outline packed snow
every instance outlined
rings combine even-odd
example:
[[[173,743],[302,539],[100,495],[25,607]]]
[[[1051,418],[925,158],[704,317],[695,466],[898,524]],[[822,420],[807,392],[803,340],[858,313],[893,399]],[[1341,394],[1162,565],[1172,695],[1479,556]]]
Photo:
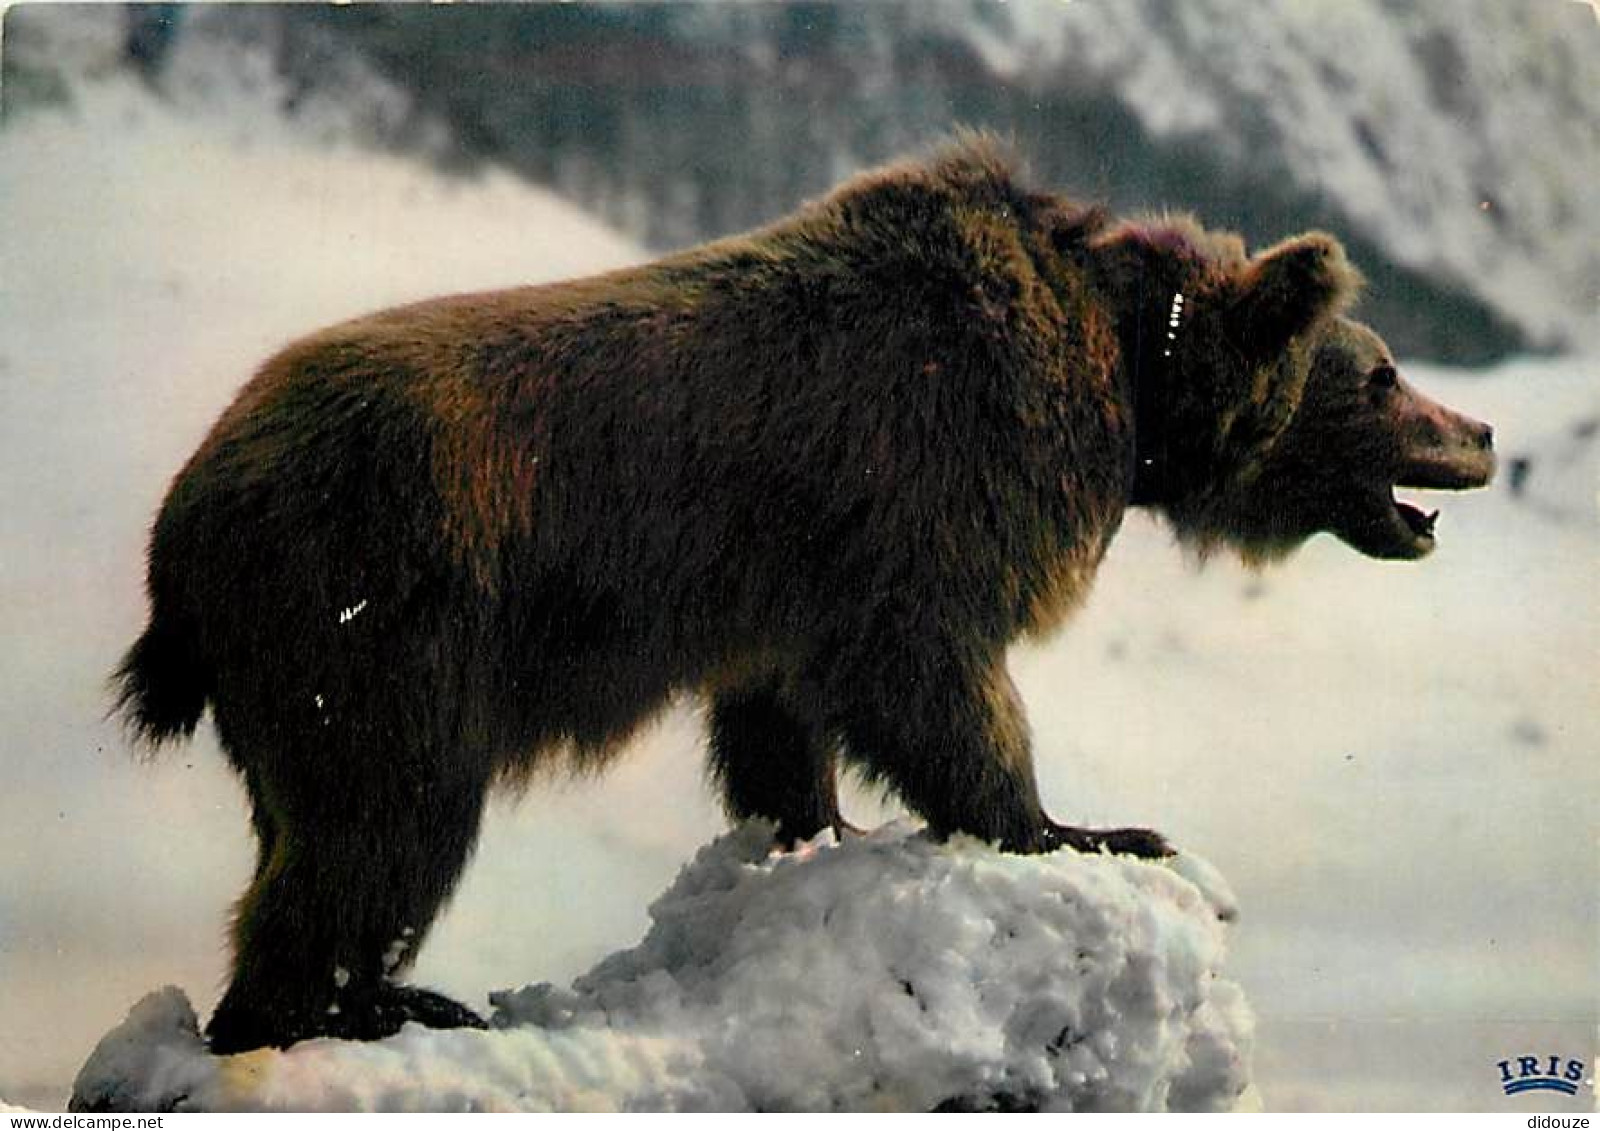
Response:
[[[1258,1015],[1254,1077],[1271,1108],[1486,1107],[1502,1104],[1491,1065],[1525,1048],[1589,1049],[1595,1025],[1600,716],[1592,667],[1600,621],[1593,580],[1600,535],[1594,436],[1600,381],[1591,357],[1517,361],[1484,373],[1409,370],[1429,394],[1494,424],[1508,473],[1487,493],[1440,498],[1440,549],[1418,565],[1374,564],[1323,538],[1282,568],[1256,577],[1224,560],[1196,572],[1153,521],[1130,515],[1083,614],[1051,645],[1020,650],[1013,661],[1034,729],[1042,793],[1055,816],[1078,823],[1151,824],[1219,865],[1245,905],[1227,965]],[[146,529],[168,479],[259,360],[290,336],[388,302],[607,269],[641,253],[576,209],[502,175],[460,180],[345,147],[309,148],[275,125],[271,106],[219,94],[212,116],[193,122],[114,76],[83,88],[72,108],[26,116],[0,133],[0,475],[10,492],[0,512],[0,717],[4,717],[6,788],[0,792],[0,1098],[58,1109],[95,1042],[154,986],[179,983],[203,1019],[225,975],[224,918],[251,869],[245,809],[209,734],[151,766],[137,766],[105,712],[103,678],[143,623],[142,554]],[[417,978],[483,1008],[483,989],[539,976],[564,984],[646,929],[645,906],[721,822],[700,778],[700,720],[689,708],[671,713],[605,781],[549,786],[492,813],[477,860],[422,956]],[[368,1048],[373,1058],[402,1057],[413,1081],[436,1082],[453,1070],[434,1042],[528,1040],[579,1063],[584,1036],[546,1026],[484,1035],[414,1033]],[[169,1047],[172,1072],[197,1071],[193,1031],[171,994],[144,1009],[150,1037],[126,1048]],[[673,1068],[662,1048],[642,1042],[634,1061],[637,1095]],[[852,792],[845,808],[858,824],[882,819],[875,798]],[[284,1067],[320,1057],[310,1049],[259,1058]],[[1528,461],[1516,494],[1508,471],[1517,457]]]
[[[772,826],[754,822],[702,849],[651,909],[652,926],[640,945],[610,956],[564,991],[546,983],[495,995],[494,1032],[408,1030],[370,1045],[326,1040],[220,1059],[207,1055],[188,999],[171,987],[143,999],[89,1058],[74,1089],[75,1110],[807,1111],[977,1109],[1199,1111],[1232,1109],[1247,1086],[1251,1018],[1238,987],[1220,976],[1227,891],[1205,892],[1161,865],[1109,857],[1016,857],[969,839],[938,845],[901,823],[837,845],[830,836],[787,854],[771,852]]]

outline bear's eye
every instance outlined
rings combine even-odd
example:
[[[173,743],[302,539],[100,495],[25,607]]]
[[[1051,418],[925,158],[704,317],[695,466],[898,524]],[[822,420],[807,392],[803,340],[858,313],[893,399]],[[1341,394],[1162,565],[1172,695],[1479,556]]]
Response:
[[[1385,362],[1371,370],[1368,376],[1369,386],[1375,391],[1386,391],[1394,388],[1398,381],[1398,375],[1394,366]]]

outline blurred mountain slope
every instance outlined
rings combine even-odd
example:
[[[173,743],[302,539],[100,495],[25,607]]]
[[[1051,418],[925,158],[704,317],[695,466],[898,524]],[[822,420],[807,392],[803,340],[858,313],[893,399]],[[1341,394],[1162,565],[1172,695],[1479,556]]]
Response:
[[[1406,355],[1477,365],[1514,352],[1595,343],[1600,285],[1600,212],[1584,204],[1600,176],[1600,29],[1580,4],[1523,0],[1118,0],[891,0],[873,4],[276,5],[146,6],[96,16],[126,22],[125,55],[171,97],[203,104],[220,68],[204,61],[248,51],[286,80],[285,113],[334,107],[373,139],[466,167],[491,158],[558,190],[657,249],[679,246],[771,219],[861,167],[927,144],[961,123],[1014,134],[1043,182],[1126,209],[1187,208],[1260,241],[1314,225],[1341,233],[1371,280],[1365,312]],[[68,91],[57,50],[37,47],[62,16],[29,7],[7,14],[7,107]]]

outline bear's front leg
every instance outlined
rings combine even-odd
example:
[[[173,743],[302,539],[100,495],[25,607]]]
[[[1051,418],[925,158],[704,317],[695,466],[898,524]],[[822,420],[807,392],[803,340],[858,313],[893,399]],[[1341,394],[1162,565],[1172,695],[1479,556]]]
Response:
[[[867,664],[832,680],[846,758],[873,781],[889,785],[939,838],[963,832],[1019,853],[1044,852],[1058,846],[1037,796],[1026,722],[1019,699],[1000,656],[975,656],[959,646],[932,649],[925,646],[900,651],[884,649]]]
[[[1096,830],[1059,825],[1049,819],[1040,803],[1032,765],[1030,736],[1020,698],[1004,664],[1003,651],[975,656],[970,649],[954,645],[901,654],[895,662],[874,663],[872,671],[835,686],[849,705],[842,713],[847,756],[872,778],[892,786],[910,808],[927,821],[934,836],[967,833],[1018,853],[1044,853],[1066,846],[1081,852],[1114,852],[1146,857],[1169,856],[1172,851],[1160,834],[1139,828]]]

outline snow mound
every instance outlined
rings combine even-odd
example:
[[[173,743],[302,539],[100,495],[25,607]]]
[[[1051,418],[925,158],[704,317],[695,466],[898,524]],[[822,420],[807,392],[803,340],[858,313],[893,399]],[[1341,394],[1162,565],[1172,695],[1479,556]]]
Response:
[[[1012,857],[971,839],[936,845],[902,823],[838,844],[826,837],[791,854],[770,853],[771,828],[754,822],[704,847],[651,908],[653,925],[638,946],[607,958],[565,991],[546,983],[493,995],[493,1030],[434,1032],[413,1025],[389,1040],[367,1044],[323,1040],[220,1059],[206,1054],[190,1003],[173,987],[149,995],[97,1047],[75,1082],[73,1110],[854,1110],[871,1109],[1228,1110],[1247,1089],[1252,1017],[1237,986],[1219,976],[1231,899],[1211,868],[1191,867],[1207,890],[1162,865],[1106,856]]]

